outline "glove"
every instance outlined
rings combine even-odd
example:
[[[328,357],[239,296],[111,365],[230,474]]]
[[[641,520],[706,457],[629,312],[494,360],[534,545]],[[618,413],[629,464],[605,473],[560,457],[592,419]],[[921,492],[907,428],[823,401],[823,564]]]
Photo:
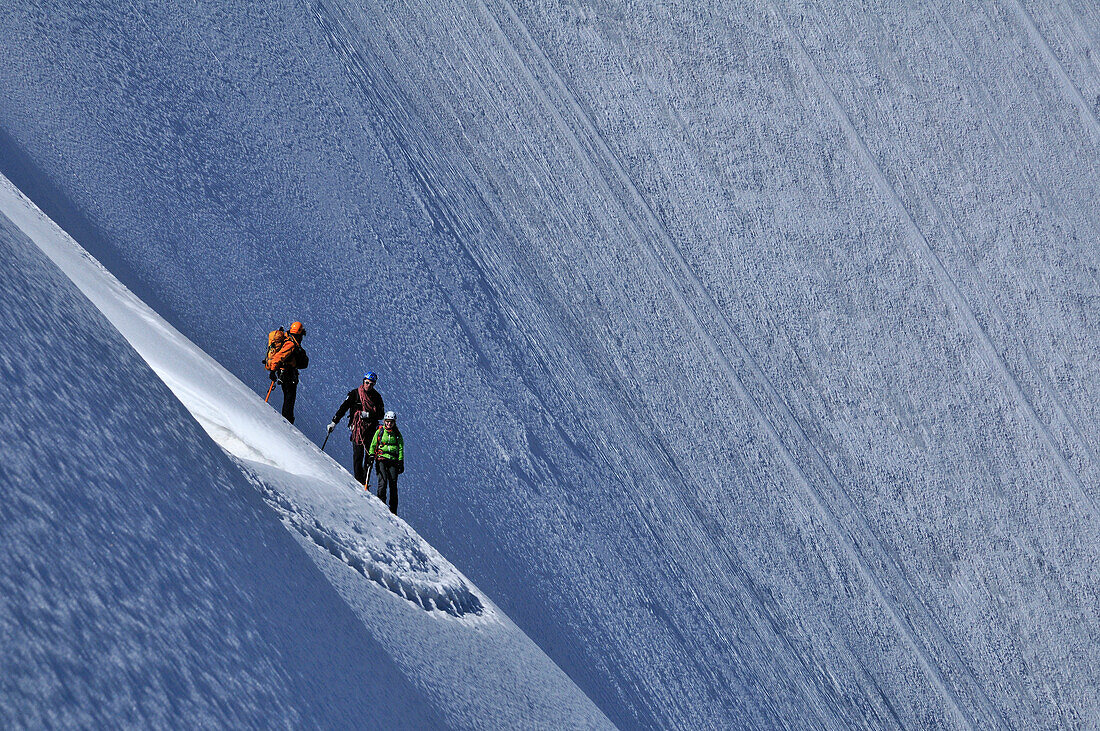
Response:
[[[331,423],[327,426],[327,430],[329,434],[330,433],[334,430],[336,426],[336,422],[329,422]]]
[[[397,461],[397,474],[402,474],[404,471],[404,463],[403,459]]]
[[[272,369],[269,373],[270,379],[272,382],[277,381],[277,371]]]

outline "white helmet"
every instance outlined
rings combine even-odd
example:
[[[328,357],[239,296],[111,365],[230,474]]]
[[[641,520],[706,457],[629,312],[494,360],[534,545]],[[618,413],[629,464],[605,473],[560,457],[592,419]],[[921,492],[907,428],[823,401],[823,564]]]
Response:
[[[387,411],[384,416],[384,420],[396,420],[396,416],[394,411]]]

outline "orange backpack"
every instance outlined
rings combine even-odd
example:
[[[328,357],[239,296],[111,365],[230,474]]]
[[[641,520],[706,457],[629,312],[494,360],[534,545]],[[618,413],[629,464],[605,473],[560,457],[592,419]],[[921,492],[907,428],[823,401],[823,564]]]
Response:
[[[262,362],[265,368],[269,371],[276,370],[271,360],[281,348],[286,341],[287,337],[286,333],[282,327],[277,328],[279,329],[270,332],[268,338],[267,350]]]

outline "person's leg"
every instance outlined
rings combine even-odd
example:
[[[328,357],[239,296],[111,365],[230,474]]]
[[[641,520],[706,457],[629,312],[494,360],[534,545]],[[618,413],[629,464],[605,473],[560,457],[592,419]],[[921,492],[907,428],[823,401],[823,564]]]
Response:
[[[378,487],[377,496],[383,503],[387,502],[388,475],[384,462],[375,460],[375,464],[378,482]]]
[[[379,489],[378,496],[383,502],[388,504],[392,513],[396,514],[397,506],[397,467],[396,462],[379,462]]]
[[[288,422],[294,424],[294,405],[296,397],[297,379],[289,380],[282,381],[282,386],[284,398],[281,413]]]
[[[364,445],[353,443],[353,473],[357,482],[365,485],[367,474],[368,465],[367,456],[367,450]]]

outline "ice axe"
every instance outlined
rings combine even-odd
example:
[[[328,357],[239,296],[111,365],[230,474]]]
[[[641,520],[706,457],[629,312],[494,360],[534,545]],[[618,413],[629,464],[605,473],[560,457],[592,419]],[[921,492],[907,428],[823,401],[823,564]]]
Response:
[[[364,484],[364,488],[368,493],[370,490],[370,485],[371,475],[374,468],[375,460],[372,458],[368,463],[367,472]]]
[[[270,396],[273,390],[275,385],[280,382],[280,369],[276,369],[271,371],[271,383],[269,387],[268,391],[265,397],[265,403],[267,403]]]
[[[326,435],[323,441],[321,448],[323,452],[328,439],[331,435],[331,431],[329,431]]]

